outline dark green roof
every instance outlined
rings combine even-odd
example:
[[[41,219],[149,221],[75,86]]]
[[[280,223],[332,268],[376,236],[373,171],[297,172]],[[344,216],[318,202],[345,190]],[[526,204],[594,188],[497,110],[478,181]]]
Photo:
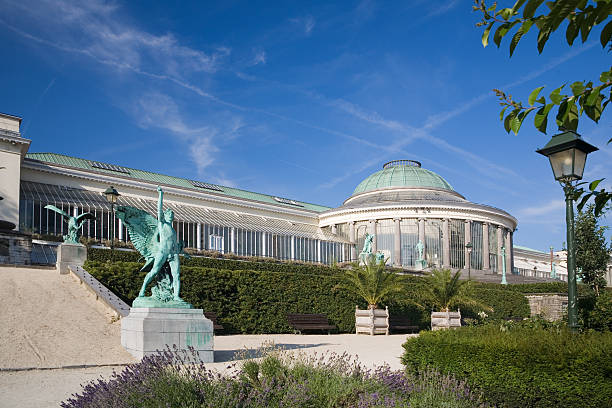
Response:
[[[252,200],[281,206],[286,208],[303,209],[317,212],[321,212],[331,209],[328,207],[294,200],[290,200],[259,193],[251,192],[231,187],[219,186],[212,184],[212,186],[220,189],[221,191],[206,189],[195,187],[189,179],[180,178],[136,169],[83,159],[55,153],[28,153],[25,158],[44,162],[74,168],[109,174],[120,177],[125,177],[161,185],[166,185],[198,191],[203,191],[224,196]],[[92,166],[96,162],[111,168],[113,167],[127,170],[127,173]]]
[[[407,160],[397,160],[384,165],[383,169],[372,174],[362,181],[354,190],[353,196],[362,193],[383,188],[396,187],[429,188],[433,188],[454,191],[450,184],[439,175],[429,170],[421,168],[418,162]]]

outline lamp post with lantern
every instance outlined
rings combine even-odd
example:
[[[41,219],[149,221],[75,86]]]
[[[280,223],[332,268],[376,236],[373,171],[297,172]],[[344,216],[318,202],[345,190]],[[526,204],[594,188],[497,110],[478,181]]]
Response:
[[[120,194],[118,192],[113,186],[109,186],[103,193],[108,201],[111,205],[112,215],[111,217],[112,221],[112,226],[111,247],[111,261],[113,260],[114,250],[115,228],[115,205]],[[109,228],[109,233],[111,232]]]
[[[536,152],[548,157],[556,180],[562,185],[565,194],[566,208],[567,243],[568,296],[568,325],[572,331],[577,331],[578,327],[577,312],[577,294],[574,237],[574,222],[573,203],[576,191],[574,182],[582,179],[587,155],[599,149],[585,141],[574,131],[562,129],[562,133],[553,136],[547,144]]]

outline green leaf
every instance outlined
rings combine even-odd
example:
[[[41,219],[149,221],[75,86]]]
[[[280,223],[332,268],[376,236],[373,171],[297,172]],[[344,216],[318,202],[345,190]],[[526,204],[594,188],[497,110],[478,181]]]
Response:
[[[495,22],[491,22],[485,29],[482,36],[482,43],[483,47],[487,47],[489,39],[490,31],[494,23]]]
[[[501,110],[500,115],[500,120],[501,122],[504,118],[504,114],[508,107],[509,106],[506,106]]]
[[[535,127],[542,133],[546,134],[547,125],[547,121],[548,115],[554,104],[551,103],[546,105],[538,110],[535,117],[534,122]]]
[[[612,199],[612,195],[608,193],[606,193],[602,191],[601,193],[596,195],[595,200],[595,207],[594,212],[596,216],[600,215],[606,203]]]
[[[583,93],[585,89],[585,86],[583,82],[581,81],[577,81],[570,85],[570,87],[572,90],[574,96],[576,96]]]
[[[517,20],[513,22],[508,22],[503,24],[499,26],[495,32],[494,36],[494,40],[495,44],[499,47],[502,39],[514,25],[518,24],[520,22]]]
[[[512,131],[517,135],[523,122],[534,108],[521,112],[510,121],[510,126]]]
[[[526,0],[518,0],[516,2],[512,8],[513,12],[515,12],[519,10],[522,7]]]
[[[532,18],[537,8],[542,4],[544,0],[529,0],[529,1],[526,5],[523,12],[523,17],[527,19],[528,18]]]
[[[508,114],[504,120],[504,127],[507,133],[509,133],[511,130],[511,123],[517,115],[517,110],[513,110],[512,112]]]
[[[600,95],[600,91],[602,86],[599,86],[594,88],[590,91],[586,97],[584,104],[588,106],[592,106],[596,104],[597,99]]]
[[[568,26],[566,30],[566,38],[567,42],[570,46],[574,44],[573,43],[578,34],[578,26],[575,20],[573,18],[568,25]]]
[[[601,103],[603,99],[603,95],[598,95],[599,96],[597,99],[596,103],[592,105],[589,105],[585,104],[584,107],[584,111],[590,119],[591,119],[597,123],[599,120],[603,111],[602,103]]]
[[[548,28],[544,29],[541,29],[538,35],[537,44],[538,52],[541,53],[552,31]]]
[[[596,189],[600,182],[604,180],[605,179],[598,179],[600,180],[595,180],[590,183],[589,186],[589,190],[594,191]]]
[[[515,49],[523,35],[527,33],[533,24],[533,20],[526,20],[517,31],[513,37],[510,44],[510,56],[512,56]]]
[[[554,104],[559,105],[561,102],[566,96],[567,95],[561,95],[560,93],[561,89],[566,85],[562,85],[562,86],[556,89],[550,94],[550,98],[551,100]]]
[[[532,91],[528,98],[528,102],[530,106],[534,106],[533,105],[542,89],[545,87],[543,86],[537,88]]]
[[[612,20],[606,24],[602,30],[600,37],[600,41],[603,48],[604,47],[611,41],[612,35]]]

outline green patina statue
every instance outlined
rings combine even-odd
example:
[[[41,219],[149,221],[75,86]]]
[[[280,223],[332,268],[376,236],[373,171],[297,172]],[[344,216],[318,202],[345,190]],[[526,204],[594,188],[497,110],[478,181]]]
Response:
[[[359,255],[360,263],[367,264],[369,260],[373,255],[372,254],[372,245],[374,237],[374,235],[372,234],[366,233],[365,235],[364,244],[363,248]]]
[[[157,219],[144,211],[133,207],[125,206],[119,206],[116,212],[118,218],[122,220],[129,232],[131,241],[135,247],[145,259],[146,263],[141,270],[151,267],[150,271],[146,275],[138,296],[131,306],[136,307],[192,308],[192,306],[180,298],[180,264],[179,255],[183,253],[183,243],[177,239],[177,234],[172,225],[175,213],[170,209],[163,211],[162,205],[163,201],[163,190],[158,186],[157,190],[159,195],[157,207]],[[154,277],[158,278],[157,285],[152,288],[152,296],[146,298],[145,290]]]
[[[62,210],[52,205],[46,205],[44,208],[51,210],[63,216],[63,220],[67,220],[68,226],[68,234],[63,236],[64,243],[73,244],[79,244],[78,237],[78,231],[86,220],[95,219],[95,216],[89,212],[81,214],[77,216],[71,216]]]

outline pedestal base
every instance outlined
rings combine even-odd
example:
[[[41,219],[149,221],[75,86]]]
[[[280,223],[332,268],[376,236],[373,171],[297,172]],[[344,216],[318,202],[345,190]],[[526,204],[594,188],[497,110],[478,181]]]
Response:
[[[195,348],[196,357],[194,362],[214,362],[214,338],[212,321],[204,317],[202,309],[166,308],[131,308],[128,316],[121,319],[121,345],[131,354],[139,360],[148,355],[156,354],[157,350],[163,351],[176,345],[179,350],[186,350],[190,347]],[[187,357],[192,358],[190,352]]]
[[[416,260],[415,263],[415,267],[414,265],[415,270],[419,271],[424,270],[427,266],[427,261],[425,260]]]
[[[84,245],[80,244],[75,244],[63,243],[58,246],[57,253],[56,269],[58,270],[60,274],[69,274],[68,265],[72,265],[83,266],[83,265],[87,258],[87,249]]]

